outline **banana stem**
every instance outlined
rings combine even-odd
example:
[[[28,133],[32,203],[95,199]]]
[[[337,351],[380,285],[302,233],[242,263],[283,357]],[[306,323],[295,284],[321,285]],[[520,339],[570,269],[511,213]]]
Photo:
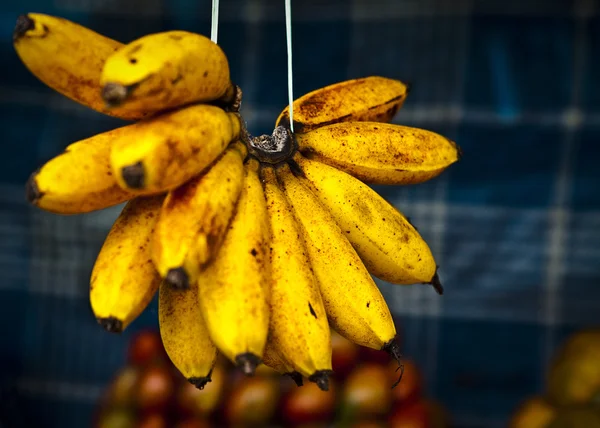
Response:
[[[251,155],[257,158],[260,162],[270,164],[277,164],[289,161],[293,157],[297,150],[297,143],[292,133],[288,128],[281,126],[277,126],[271,135],[262,135],[254,138],[250,137],[247,130],[244,131],[246,134],[248,150]]]

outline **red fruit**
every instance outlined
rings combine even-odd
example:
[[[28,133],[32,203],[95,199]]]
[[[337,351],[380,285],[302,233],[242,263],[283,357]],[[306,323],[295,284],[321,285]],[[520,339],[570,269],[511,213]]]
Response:
[[[114,409],[103,414],[98,423],[96,428],[135,428],[135,418],[133,412],[129,410],[123,409]]]
[[[404,404],[409,401],[419,398],[422,394],[423,380],[421,372],[413,361],[408,359],[401,361],[404,367],[404,371],[401,380],[392,391],[393,396],[395,400]],[[389,365],[389,377],[394,383],[400,375],[400,370],[398,370],[398,364],[396,361],[392,361]]]
[[[144,416],[138,424],[136,428],[168,428],[167,422],[165,418],[162,414],[155,413]]]
[[[329,391],[322,391],[315,383],[309,382],[303,386],[291,389],[283,401],[282,408],[284,420],[291,424],[305,424],[330,421],[334,413],[336,401],[336,390],[334,382],[330,379]]]
[[[359,347],[336,332],[332,330],[331,333],[332,355],[332,367],[336,378],[341,379],[345,378],[357,364],[359,357]]]
[[[106,399],[105,403],[109,406],[114,407],[124,407],[132,405],[134,401],[136,388],[140,377],[140,370],[136,367],[126,366],[114,377],[106,392]]]
[[[389,420],[391,428],[430,428],[430,423],[427,403],[420,399],[419,401],[413,402],[405,406],[401,405],[396,408]]]
[[[174,381],[168,366],[154,366],[146,369],[140,378],[137,389],[137,404],[142,410],[159,412],[167,408],[173,398],[175,391]]]
[[[277,408],[279,396],[279,384],[278,380],[270,377],[249,377],[241,380],[231,392],[225,405],[225,417],[229,426],[253,426],[266,424],[274,415]]]
[[[348,376],[342,395],[342,399],[344,412],[357,418],[374,417],[387,414],[391,406],[392,402],[391,383],[387,367],[372,363],[367,363],[359,367]]]
[[[189,418],[184,420],[177,423],[175,427],[176,428],[211,428],[211,426],[208,421],[204,420],[205,419],[193,418]]]
[[[166,353],[163,346],[161,338],[159,333],[153,330],[144,330],[134,335],[130,343],[128,351],[128,360],[132,365],[144,366],[157,361],[166,361]]]
[[[177,394],[177,405],[181,412],[187,415],[207,415],[214,411],[218,405],[223,395],[226,377],[226,372],[222,365],[216,365],[213,369],[210,382],[205,385],[204,389],[200,390],[192,384],[185,380]]]

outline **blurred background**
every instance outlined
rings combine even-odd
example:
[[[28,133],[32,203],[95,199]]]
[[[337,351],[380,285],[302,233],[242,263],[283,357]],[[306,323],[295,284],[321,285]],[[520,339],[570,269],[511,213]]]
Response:
[[[453,427],[504,427],[527,397],[548,393],[555,403],[571,400],[548,390],[547,374],[563,345],[574,333],[600,325],[600,89],[600,2],[592,0],[292,0],[295,96],[341,80],[377,74],[410,82],[413,90],[393,122],[430,129],[455,140],[464,149],[464,159],[433,181],[413,187],[376,187],[379,192],[410,217],[432,248],[446,292],[441,298],[428,286],[403,287],[380,283],[403,337],[403,352],[418,368],[421,395],[442,404]],[[122,123],[79,106],[48,89],[23,66],[12,47],[11,33],[19,13],[38,12],[62,16],[125,43],[152,32],[181,29],[210,35],[210,0],[26,0],[0,3],[0,124],[2,154],[0,161],[0,427],[88,427],[110,383],[130,359],[137,332],[157,329],[156,301],[121,335],[108,334],[95,322],[88,300],[89,276],[98,251],[121,207],[79,216],[63,217],[29,207],[24,198],[24,186],[29,174],[72,142],[118,126]],[[244,89],[243,113],[252,134],[270,133],[277,115],[287,102],[284,6],[281,0],[221,0],[219,42],[229,57],[233,81]],[[600,397],[600,337],[584,334],[574,355],[595,354],[598,362],[583,368],[576,362],[562,370],[558,389],[571,391],[564,385],[596,385],[574,401]],[[388,409],[391,414],[403,405],[397,401]],[[342,394],[345,384],[339,380],[339,397],[352,395]],[[360,361],[379,361],[371,355]]]

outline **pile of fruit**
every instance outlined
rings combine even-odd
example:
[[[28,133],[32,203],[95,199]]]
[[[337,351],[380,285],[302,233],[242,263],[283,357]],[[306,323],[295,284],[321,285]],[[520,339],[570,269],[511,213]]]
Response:
[[[525,400],[516,411],[511,420],[510,428],[600,428],[600,328],[591,328],[573,334],[559,348],[555,354],[547,375],[546,390],[543,394]]]
[[[71,144],[32,174],[26,186],[28,200],[39,208],[58,214],[82,214],[127,202],[109,233],[93,267],[90,284],[91,307],[100,325],[110,332],[121,332],[141,313],[158,291],[160,334],[169,358],[189,382],[202,389],[210,380],[219,353],[250,376],[261,363],[300,382],[305,378],[327,391],[332,370],[331,327],[353,343],[389,353],[400,364],[399,345],[391,313],[371,275],[394,284],[430,284],[441,295],[442,288],[430,248],[409,220],[368,185],[373,184],[417,184],[436,177],[461,157],[457,144],[434,132],[388,123],[407,98],[407,86],[400,81],[376,76],[337,83],[300,97],[276,119],[274,133],[252,138],[240,113],[242,90],[231,82],[227,57],[220,47],[202,35],[183,31],[169,31],[147,35],[124,45],[72,22],[52,16],[32,13],[19,17],[13,35],[15,49],[26,67],[48,86],[93,110],[134,122]]]
[[[390,389],[390,377],[398,367],[385,352],[359,347],[332,331],[334,374],[331,379],[329,391],[323,392],[312,382],[299,387],[288,377],[282,377],[264,365],[260,366],[253,377],[246,377],[225,359],[219,359],[213,370],[213,381],[202,390],[195,388],[169,363],[157,332],[146,330],[134,336],[129,348],[127,365],[119,371],[101,399],[94,426],[99,428],[204,428],[221,426],[242,427],[310,427],[314,428],[337,427],[370,428],[443,428],[448,426],[448,416],[440,405],[424,396],[422,374],[413,361],[406,360],[403,381],[394,389]]]

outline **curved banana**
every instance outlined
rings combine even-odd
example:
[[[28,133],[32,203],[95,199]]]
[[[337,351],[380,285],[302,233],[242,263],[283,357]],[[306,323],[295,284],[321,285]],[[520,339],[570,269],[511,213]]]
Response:
[[[214,259],[199,276],[198,283],[201,307],[212,339],[219,351],[241,368],[247,376],[253,374],[261,360],[268,333],[269,321],[269,248],[270,232],[263,189],[258,174],[259,163],[251,158],[246,165],[244,183],[237,205],[236,212],[229,226],[222,244],[215,254]],[[221,173],[220,180],[225,179]]]
[[[327,207],[371,274],[383,280],[397,284],[431,283],[440,293],[441,289],[436,272],[436,263],[428,246],[417,231],[403,215],[367,185],[348,174],[330,166],[304,158],[296,153],[294,158],[304,174],[303,183],[307,183],[325,207]]]
[[[29,13],[18,17],[13,33],[13,41],[16,52],[27,68],[46,85],[67,97],[83,105],[105,114],[128,120],[141,119],[144,115],[140,112],[117,109],[108,110],[101,96],[100,76],[105,60],[123,45],[119,42],[106,37],[78,24],[65,19],[38,13]]]
[[[164,195],[149,197],[139,197],[132,200],[127,204],[113,225],[99,253],[92,271],[90,285],[90,301],[92,309],[99,323],[109,332],[122,332],[146,307],[152,299],[160,283],[160,278],[155,269],[150,256],[150,241],[164,197]]]
[[[305,156],[335,167],[355,176],[364,182],[374,184],[418,184],[438,176],[448,167],[460,159],[461,151],[455,143],[436,133],[426,130],[398,125],[369,122],[347,122],[329,125],[304,134],[295,135],[300,150]]]
[[[110,156],[112,170],[120,186],[124,189],[137,193],[160,192],[176,188],[201,172],[219,156],[231,141],[238,137],[240,130],[240,121],[237,114],[227,113],[218,107],[199,104],[150,118],[132,125],[132,132],[121,136],[114,141]]]
[[[221,244],[243,186],[244,176],[243,161],[247,152],[246,147],[239,141],[229,147],[218,161],[204,174],[198,176],[168,194],[164,202],[153,239],[153,259],[161,276],[171,285],[180,288],[187,288],[191,285],[195,286],[200,269],[213,257]]]
[[[386,302],[360,258],[330,213],[322,205],[315,195],[293,175],[289,167],[286,165],[276,171],[292,207],[293,214],[299,221],[314,273],[319,283],[321,295],[331,326],[343,336],[356,344],[380,350],[398,347],[393,319]]]
[[[328,390],[328,375],[331,370],[331,349],[329,325],[316,279],[313,273],[299,225],[293,215],[286,197],[280,188],[274,170],[270,167],[264,167],[261,172],[266,199],[271,231],[271,245],[270,254],[272,278],[271,285],[271,337],[275,347],[281,354],[284,359],[293,365],[294,369],[316,383],[323,390]]]
[[[236,91],[230,80],[230,73],[227,57],[220,47],[205,36],[185,31],[167,31],[144,36],[122,47],[106,60],[101,74],[102,96],[107,104],[134,113],[152,113],[193,103],[210,101],[222,99],[226,104],[234,101]]]
[[[264,348],[262,363],[279,373],[288,376],[295,382],[297,386],[303,386],[303,378],[301,374],[293,369],[293,365],[289,363],[284,359],[276,348],[272,340],[268,339]]]
[[[133,198],[135,194],[122,189],[117,183],[111,169],[109,159],[112,142],[121,134],[127,132],[127,127],[123,127],[97,135],[93,137],[70,144],[63,153],[50,160],[31,175],[26,185],[26,195],[29,202],[44,210],[59,214],[79,214],[99,210],[119,204]]]
[[[311,92],[304,95],[293,102],[294,133],[304,133],[320,127],[339,122],[373,121],[378,122],[389,122],[404,103],[408,92],[408,86],[400,81],[377,76],[368,77],[339,82]],[[289,105],[281,113],[276,122],[276,126],[281,125],[289,127]]]
[[[187,380],[198,388],[203,389],[206,384],[211,381],[211,373],[217,359],[218,352],[211,340],[203,318],[198,299],[198,290],[196,286],[183,290],[172,287],[168,284],[162,283],[159,292],[159,328],[164,347],[170,359],[174,365],[184,376]]]

